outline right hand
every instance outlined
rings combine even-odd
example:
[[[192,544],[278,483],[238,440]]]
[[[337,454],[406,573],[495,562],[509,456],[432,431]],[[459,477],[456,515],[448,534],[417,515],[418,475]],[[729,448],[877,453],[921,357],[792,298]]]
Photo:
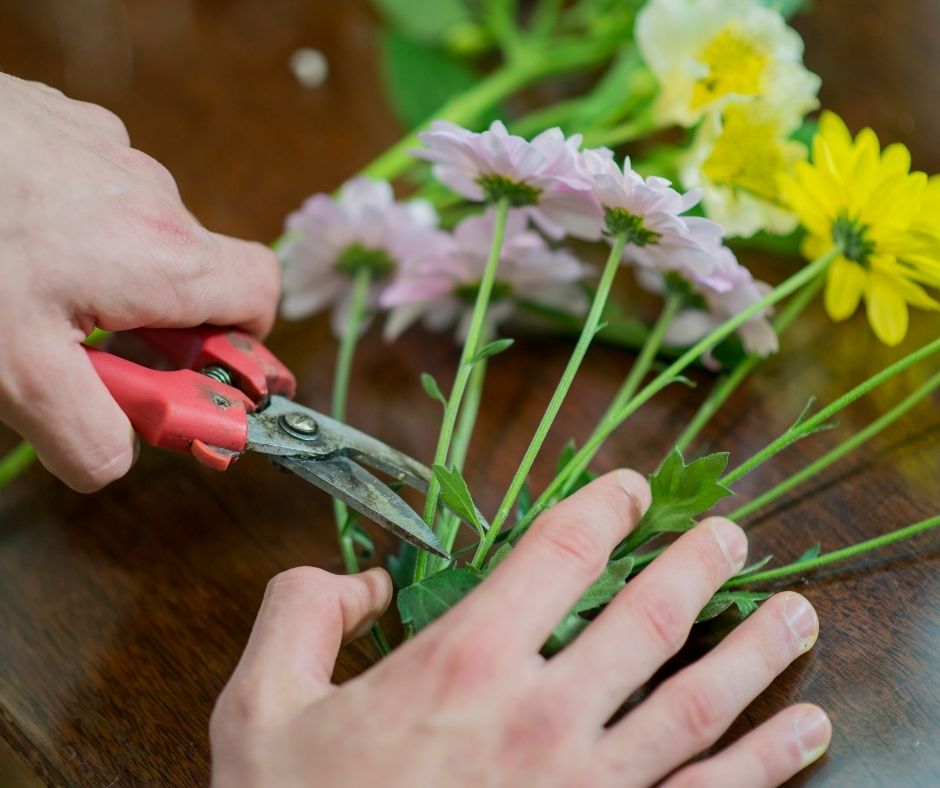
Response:
[[[702,750],[712,746],[742,710],[817,639],[818,621],[806,599],[789,591],[775,596],[708,655],[666,681],[610,728],[605,726],[621,705],[682,646],[695,619],[715,590],[743,566],[747,549],[743,531],[728,520],[711,517],[681,537],[626,587],[566,651],[547,661],[537,653],[554,627],[601,571],[611,551],[636,524],[651,500],[647,481],[632,471],[605,475],[541,516],[512,552],[480,587],[427,629],[363,675],[337,688],[329,682],[341,643],[364,632],[391,600],[391,582],[381,569],[343,578],[312,568],[292,569],[272,579],[241,662],[219,699],[212,718],[213,784],[219,788],[239,786],[648,786],[666,778],[665,786],[759,787],[780,784],[825,752],[831,733],[829,720],[817,706],[791,706],[722,751],[684,766]]]

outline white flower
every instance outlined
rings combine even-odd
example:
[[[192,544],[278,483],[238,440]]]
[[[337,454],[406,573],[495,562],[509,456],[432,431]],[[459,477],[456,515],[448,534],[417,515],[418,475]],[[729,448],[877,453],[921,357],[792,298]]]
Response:
[[[692,303],[680,312],[668,327],[664,339],[665,344],[683,347],[691,345],[733,317],[761,300],[772,289],[765,283],[754,279],[750,271],[739,263],[727,247],[722,247],[715,253],[718,265],[709,281],[686,279],[694,301],[698,297],[700,304]],[[778,338],[768,319],[771,310],[765,309],[739,327],[737,332],[747,352],[763,358],[779,350]],[[641,268],[636,275],[643,287],[662,294],[667,288],[664,277],[658,272]]]
[[[458,194],[471,200],[494,203],[505,197],[513,207],[524,207],[531,219],[552,238],[561,238],[565,230],[576,232],[585,225],[593,223],[594,209],[586,182],[579,169],[577,159],[582,136],[576,135],[566,139],[560,129],[554,128],[541,133],[530,142],[521,137],[509,134],[501,121],[494,121],[488,130],[477,134],[447,121],[434,121],[429,130],[418,135],[425,148],[414,151],[414,155],[432,161],[434,177]]]
[[[403,265],[446,256],[452,247],[452,241],[448,235],[436,229],[437,217],[433,207],[425,201],[417,200],[407,203],[396,202],[391,186],[387,182],[360,177],[345,183],[335,198],[326,194],[314,195],[286,219],[287,239],[278,252],[285,266],[281,312],[287,319],[300,319],[333,305],[333,331],[341,336],[346,322],[353,279],[360,269],[368,268],[372,276],[369,298],[370,309],[375,306],[379,294],[397,268]]]
[[[642,55],[659,82],[661,90],[652,109],[659,125],[692,126],[708,111],[720,108],[732,101],[766,100],[799,117],[818,106],[816,96],[821,80],[802,65],[803,43],[798,34],[787,26],[781,15],[756,0],[650,0],[637,16],[636,39]]]
[[[780,235],[792,232],[797,227],[798,219],[784,204],[778,184],[779,176],[792,171],[795,162],[806,159],[806,146],[789,138],[799,123],[799,118],[788,117],[777,108],[763,103],[728,105],[722,114],[710,113],[697,130],[693,143],[679,163],[681,180],[686,187],[702,187],[703,205],[709,217],[723,226],[728,235],[748,237],[761,229]]]
[[[381,305],[390,311],[385,327],[385,338],[394,339],[419,319],[431,330],[442,330],[456,323],[458,337],[464,336],[489,253],[496,215],[492,209],[486,213],[465,218],[454,230],[455,246],[450,255],[414,262],[403,266],[395,280],[382,294]],[[588,270],[567,251],[549,249],[541,235],[527,229],[526,213],[516,210],[510,212],[487,317],[489,331],[512,314],[519,299],[577,314],[583,313],[587,306],[587,296],[579,284]]]

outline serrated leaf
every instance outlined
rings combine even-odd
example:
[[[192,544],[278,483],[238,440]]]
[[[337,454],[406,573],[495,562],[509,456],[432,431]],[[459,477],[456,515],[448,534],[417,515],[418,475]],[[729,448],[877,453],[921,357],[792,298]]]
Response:
[[[773,555],[767,555],[762,559],[755,563],[742,569],[741,571],[737,573],[736,577],[752,574],[758,571],[768,564],[769,562],[773,560]]]
[[[386,31],[382,37],[383,73],[390,102],[402,123],[409,128],[415,128],[431,118],[448,100],[475,85],[478,80],[477,74],[461,62],[442,51],[393,31]]]
[[[601,576],[597,579],[583,595],[570,612],[579,613],[591,610],[605,605],[622,590],[633,567],[634,559],[631,555],[626,557],[609,562]]]
[[[508,543],[505,543],[491,556],[484,568],[484,575],[488,575],[493,572],[498,565],[509,555],[512,549],[512,545]]]
[[[489,342],[485,345],[473,356],[467,361],[468,365],[472,366],[489,357],[502,352],[509,348],[515,341],[510,338],[504,338]]]
[[[679,449],[674,448],[660,468],[650,479],[652,498],[651,505],[635,530],[626,543],[634,549],[657,534],[665,532],[682,532],[692,527],[698,515],[708,511],[721,499],[732,494],[731,490],[719,481],[728,463],[729,455],[725,452],[711,454],[686,464]]]
[[[796,562],[815,559],[820,555],[821,549],[821,543],[818,542],[806,550],[800,557],[796,559]]]
[[[467,485],[461,474],[455,469],[449,469],[440,465],[434,465],[433,470],[441,489],[441,498],[448,507],[463,520],[473,526],[482,537],[485,531],[482,519],[473,501]]]
[[[446,407],[447,401],[436,380],[431,374],[424,372],[420,376],[422,387],[428,396],[437,401],[442,405]]]
[[[461,567],[446,569],[400,591],[397,598],[397,603],[402,623],[419,632],[459,602],[481,582],[482,576],[473,570]]]
[[[696,619],[696,623],[707,621],[715,618],[733,605],[737,607],[740,616],[743,620],[753,613],[761,602],[773,595],[769,592],[755,592],[742,590],[717,591]]]

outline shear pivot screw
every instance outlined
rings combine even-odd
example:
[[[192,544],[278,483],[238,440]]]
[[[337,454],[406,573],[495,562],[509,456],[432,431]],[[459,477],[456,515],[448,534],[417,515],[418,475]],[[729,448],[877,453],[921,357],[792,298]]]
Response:
[[[315,419],[304,413],[289,413],[281,416],[281,422],[283,427],[290,433],[302,439],[314,437],[318,430],[318,425]]]

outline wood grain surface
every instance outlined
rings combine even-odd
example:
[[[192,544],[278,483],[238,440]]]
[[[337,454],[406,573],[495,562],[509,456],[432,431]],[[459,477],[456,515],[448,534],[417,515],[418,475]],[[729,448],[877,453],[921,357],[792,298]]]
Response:
[[[327,498],[252,457],[221,475],[179,456],[146,449],[129,477],[90,497],[73,494],[37,466],[0,494],[0,740],[0,780],[4,785],[123,786],[205,786],[209,775],[207,723],[213,703],[241,653],[266,582],[277,571],[304,563],[340,570]],[[189,207],[210,229],[269,241],[278,235],[283,217],[311,192],[332,189],[401,134],[382,94],[376,20],[364,3],[311,0],[96,0],[0,0],[0,68],[108,106],[125,120],[134,144],[169,166]],[[796,584],[817,606],[823,626],[819,643],[751,706],[729,734],[732,738],[793,700],[817,701],[830,711],[835,731],[830,754],[792,784],[819,786],[936,786],[940,774],[940,540],[928,535]],[[855,129],[870,123],[885,141],[906,142],[918,168],[940,172],[940,7],[936,0],[826,0],[795,23],[807,40],[807,61],[823,78],[822,99]],[[749,523],[753,555],[791,559],[819,540],[829,550],[935,514],[940,506],[940,421],[936,396],[866,447]],[[764,365],[707,429],[695,451],[726,449],[743,459],[789,425],[811,394],[827,401],[937,333],[938,322],[919,312],[905,345],[892,351],[877,344],[861,316],[836,327],[816,308],[785,336],[783,352]],[[444,382],[451,377],[457,352],[449,340],[413,331],[390,347],[373,331],[364,342],[353,376],[350,422],[422,458],[430,456],[438,412],[421,395],[417,375],[427,369]],[[485,511],[495,507],[567,358],[568,345],[530,338],[492,361],[478,433],[471,449],[467,476]],[[709,377],[699,373],[699,389],[670,388],[609,442],[597,461],[599,469],[627,464],[648,472],[706,392]],[[625,350],[596,347],[569,396],[534,479],[543,484],[567,435],[585,436],[632,361]],[[933,370],[925,364],[897,378],[843,415],[840,427],[799,444],[744,481],[738,491],[744,499],[792,473],[891,406]],[[298,373],[301,402],[326,408],[335,348],[324,319],[278,326],[268,344]],[[302,89],[287,67],[290,54],[303,45],[321,49],[330,63],[329,81],[317,89]],[[339,681],[366,668],[374,654],[364,640],[343,651],[337,673]],[[703,652],[729,623],[698,630],[677,664]],[[749,257],[765,277],[779,282],[798,262]],[[0,431],[0,451],[14,444],[14,435]],[[395,546],[377,533],[382,554]]]

